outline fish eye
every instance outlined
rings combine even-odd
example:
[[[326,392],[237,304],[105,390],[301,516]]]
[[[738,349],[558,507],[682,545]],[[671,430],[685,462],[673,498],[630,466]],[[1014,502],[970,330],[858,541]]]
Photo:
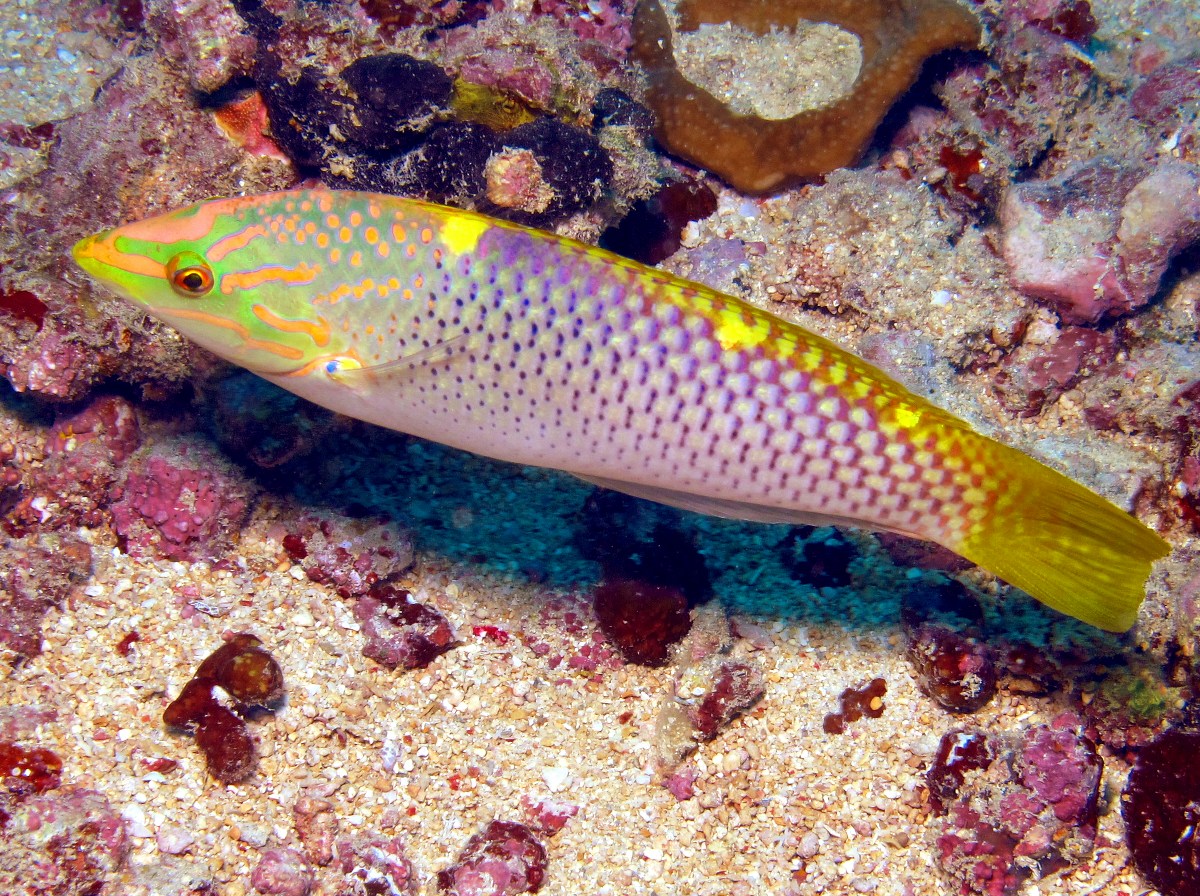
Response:
[[[172,287],[177,294],[186,298],[198,298],[207,294],[214,287],[214,277],[211,268],[195,253],[184,252],[174,256],[168,264],[166,273]]]

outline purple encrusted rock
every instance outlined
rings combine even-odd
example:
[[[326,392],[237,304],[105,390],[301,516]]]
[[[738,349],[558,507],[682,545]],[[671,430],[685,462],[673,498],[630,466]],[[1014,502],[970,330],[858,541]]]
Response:
[[[1050,724],[1007,735],[956,732],[945,757],[960,753],[951,773],[940,775],[931,793],[937,815],[930,826],[939,865],[962,895],[1009,896],[1035,875],[1040,878],[1080,863],[1092,853],[1097,833],[1098,801],[1103,764],[1094,744],[1081,734],[1079,720],[1068,714]]]
[[[1035,416],[1086,377],[1111,363],[1116,356],[1117,342],[1114,334],[1085,327],[1068,326],[1060,332],[1056,341],[1047,345],[1025,346],[1006,356],[994,378],[993,383],[997,397],[1006,409],[1020,417]]]
[[[127,551],[134,556],[159,555],[179,561],[215,560],[225,553],[240,531],[249,508],[253,487],[239,472],[212,450],[195,441],[177,440],[159,444],[131,460],[125,478],[113,488],[110,509],[115,527]]]
[[[377,837],[367,837],[354,840],[339,841],[336,848],[338,867],[344,875],[342,886],[337,892],[343,896],[407,896],[417,890],[417,882],[411,862],[405,857],[402,841]]]
[[[389,586],[378,586],[367,596],[358,599],[353,611],[366,639],[362,654],[389,668],[415,669],[425,666],[438,656],[454,647],[457,642],[454,632],[447,619],[434,609],[415,601],[407,591]]]
[[[289,849],[272,849],[265,852],[251,875],[251,884],[260,893],[270,896],[307,896],[312,891],[314,876],[312,868],[300,853]]]
[[[1001,202],[1002,250],[1013,286],[1021,292],[1048,302],[1070,323],[1087,324],[1136,311],[1152,298],[1172,257],[1200,237],[1200,167],[1167,159],[1148,169],[1108,158],[1093,159],[1054,179],[1014,185]]]
[[[539,890],[545,878],[547,860],[546,851],[527,826],[515,822],[493,821],[482,832],[470,838],[456,864],[436,874],[439,891],[456,896],[507,896]]]
[[[334,854],[334,846],[338,832],[338,820],[332,804],[325,800],[308,796],[300,796],[293,807],[294,827],[309,861],[319,866],[326,866],[332,861]]]
[[[81,789],[53,792],[33,797],[14,807],[0,842],[0,892],[16,894],[61,894],[65,896],[114,896],[122,891],[117,876],[126,863],[129,845],[124,822],[102,793]]]

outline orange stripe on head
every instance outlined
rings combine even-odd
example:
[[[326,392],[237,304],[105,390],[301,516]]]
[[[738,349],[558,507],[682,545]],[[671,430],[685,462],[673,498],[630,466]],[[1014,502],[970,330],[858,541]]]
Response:
[[[87,251],[88,256],[97,261],[116,269],[132,274],[156,278],[166,278],[166,266],[144,255],[121,251],[115,244],[117,239],[124,237],[123,231],[120,235],[110,234],[106,239],[98,239],[91,242]]]
[[[218,328],[230,331],[243,340],[245,349],[264,351],[291,360],[300,360],[305,356],[302,351],[290,346],[251,338],[246,327],[234,321],[206,312],[195,309],[169,308],[151,309],[169,319],[173,317],[197,321]]]
[[[211,247],[206,254],[210,261],[216,263],[221,261],[231,252],[243,248],[255,239],[268,235],[268,229],[261,224],[255,224],[244,228],[220,240]]]
[[[328,343],[330,336],[330,329],[327,320],[320,316],[316,322],[305,320],[294,320],[278,316],[263,305],[256,304],[251,307],[252,312],[264,323],[283,332],[294,333],[298,332],[307,334],[317,346],[324,347]]]
[[[289,284],[309,284],[317,275],[320,269],[303,262],[294,267],[270,265],[254,270],[233,272],[222,275],[220,283],[222,292],[228,294],[237,289],[252,289],[269,282],[281,282]]]

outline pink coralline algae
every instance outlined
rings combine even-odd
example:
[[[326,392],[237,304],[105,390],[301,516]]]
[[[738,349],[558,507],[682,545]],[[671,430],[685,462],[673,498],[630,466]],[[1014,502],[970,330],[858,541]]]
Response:
[[[711,673],[703,693],[689,706],[688,717],[694,729],[696,738],[701,741],[711,741],[736,718],[758,702],[765,690],[765,680],[760,669],[747,663],[723,658],[710,659],[706,667]]]
[[[376,837],[339,841],[336,848],[337,866],[345,876],[338,892],[342,896],[408,896],[417,890],[417,882],[411,862],[405,857],[402,843],[398,840],[390,840]]]
[[[310,580],[331,588],[344,598],[358,597],[366,594],[378,584],[393,578],[408,568],[413,562],[413,545],[408,533],[392,524],[376,520],[358,520],[331,514],[299,521],[291,526],[292,531],[282,537],[282,546],[292,560],[301,565]]]
[[[41,628],[43,617],[50,608],[66,599],[75,583],[84,581],[91,571],[91,549],[85,542],[56,537],[37,544],[22,544],[14,541],[5,545],[7,568],[0,571],[0,653],[11,653],[10,659],[28,659],[40,654],[42,641]]]
[[[440,891],[451,896],[512,896],[516,894],[537,892],[544,882],[547,864],[546,851],[527,826],[515,822],[493,821],[481,832],[470,839],[456,863],[437,874],[437,884]]]
[[[248,76],[252,70],[257,43],[233,3],[226,0],[147,0],[147,30],[157,37],[163,49],[182,64],[191,87],[202,94],[213,93],[238,76]]]
[[[1135,118],[1150,125],[1163,124],[1176,127],[1190,112],[1193,116],[1200,111],[1200,54],[1160,65],[1151,72],[1134,91],[1130,99]]]
[[[225,553],[239,533],[249,509],[252,487],[234,468],[214,451],[196,442],[175,441],[157,445],[132,460],[125,478],[114,487],[111,509],[114,525],[126,551],[133,556],[159,555],[179,561],[215,560]]]
[[[1021,417],[1035,416],[1086,377],[1105,367],[1113,361],[1117,352],[1117,340],[1113,334],[1079,326],[1069,326],[1062,329],[1055,341],[1047,345],[1024,344],[1005,358],[993,381],[996,396],[1007,410]]]
[[[534,832],[549,836],[555,835],[578,813],[579,807],[566,801],[545,797],[535,799],[524,795],[521,800],[521,804],[526,813],[528,825]]]
[[[34,797],[16,807],[0,838],[0,892],[17,896],[114,896],[121,891],[116,878],[126,862],[129,846],[124,824],[104,795],[96,791],[80,789],[65,792],[57,791]]]
[[[332,803],[322,799],[308,796],[301,796],[293,806],[294,828],[303,848],[304,854],[311,863],[320,866],[327,866],[334,858],[334,846],[338,832],[338,819]]]
[[[453,628],[441,613],[414,600],[408,591],[381,584],[355,602],[354,615],[361,626],[366,642],[362,654],[391,669],[411,669],[423,667],[458,644]]]
[[[1066,714],[1047,726],[1039,726],[1017,734],[1001,735],[965,732],[951,733],[962,745],[953,773],[940,776],[936,793],[931,792],[938,815],[930,826],[936,847],[936,860],[961,895],[1010,896],[1033,876],[1044,877],[1083,861],[1091,854],[1096,839],[1098,812],[1097,804],[1103,764],[1094,745],[1078,731],[1078,720]]]
[[[267,896],[307,896],[312,890],[314,879],[313,871],[301,854],[289,849],[273,849],[264,853],[259,863],[251,874],[251,883],[256,891]]]
[[[1144,306],[1154,295],[1172,257],[1200,238],[1200,167],[1173,160],[1162,161],[1148,169],[1101,157],[1083,164],[1057,178],[1014,185],[1001,204],[1002,248],[1013,286],[1021,292],[1048,302],[1070,323],[1094,324],[1103,318],[1127,314]]]

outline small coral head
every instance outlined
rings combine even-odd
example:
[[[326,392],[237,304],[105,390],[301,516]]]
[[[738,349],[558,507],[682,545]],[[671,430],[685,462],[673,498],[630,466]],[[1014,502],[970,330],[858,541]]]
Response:
[[[71,251],[77,264],[94,279],[122,298],[142,307],[201,346],[230,361],[263,375],[285,375],[308,369],[337,354],[336,339],[325,320],[316,314],[310,301],[322,271],[293,240],[304,223],[296,194],[281,193],[246,199],[213,200],[105,231],[79,241]]]

